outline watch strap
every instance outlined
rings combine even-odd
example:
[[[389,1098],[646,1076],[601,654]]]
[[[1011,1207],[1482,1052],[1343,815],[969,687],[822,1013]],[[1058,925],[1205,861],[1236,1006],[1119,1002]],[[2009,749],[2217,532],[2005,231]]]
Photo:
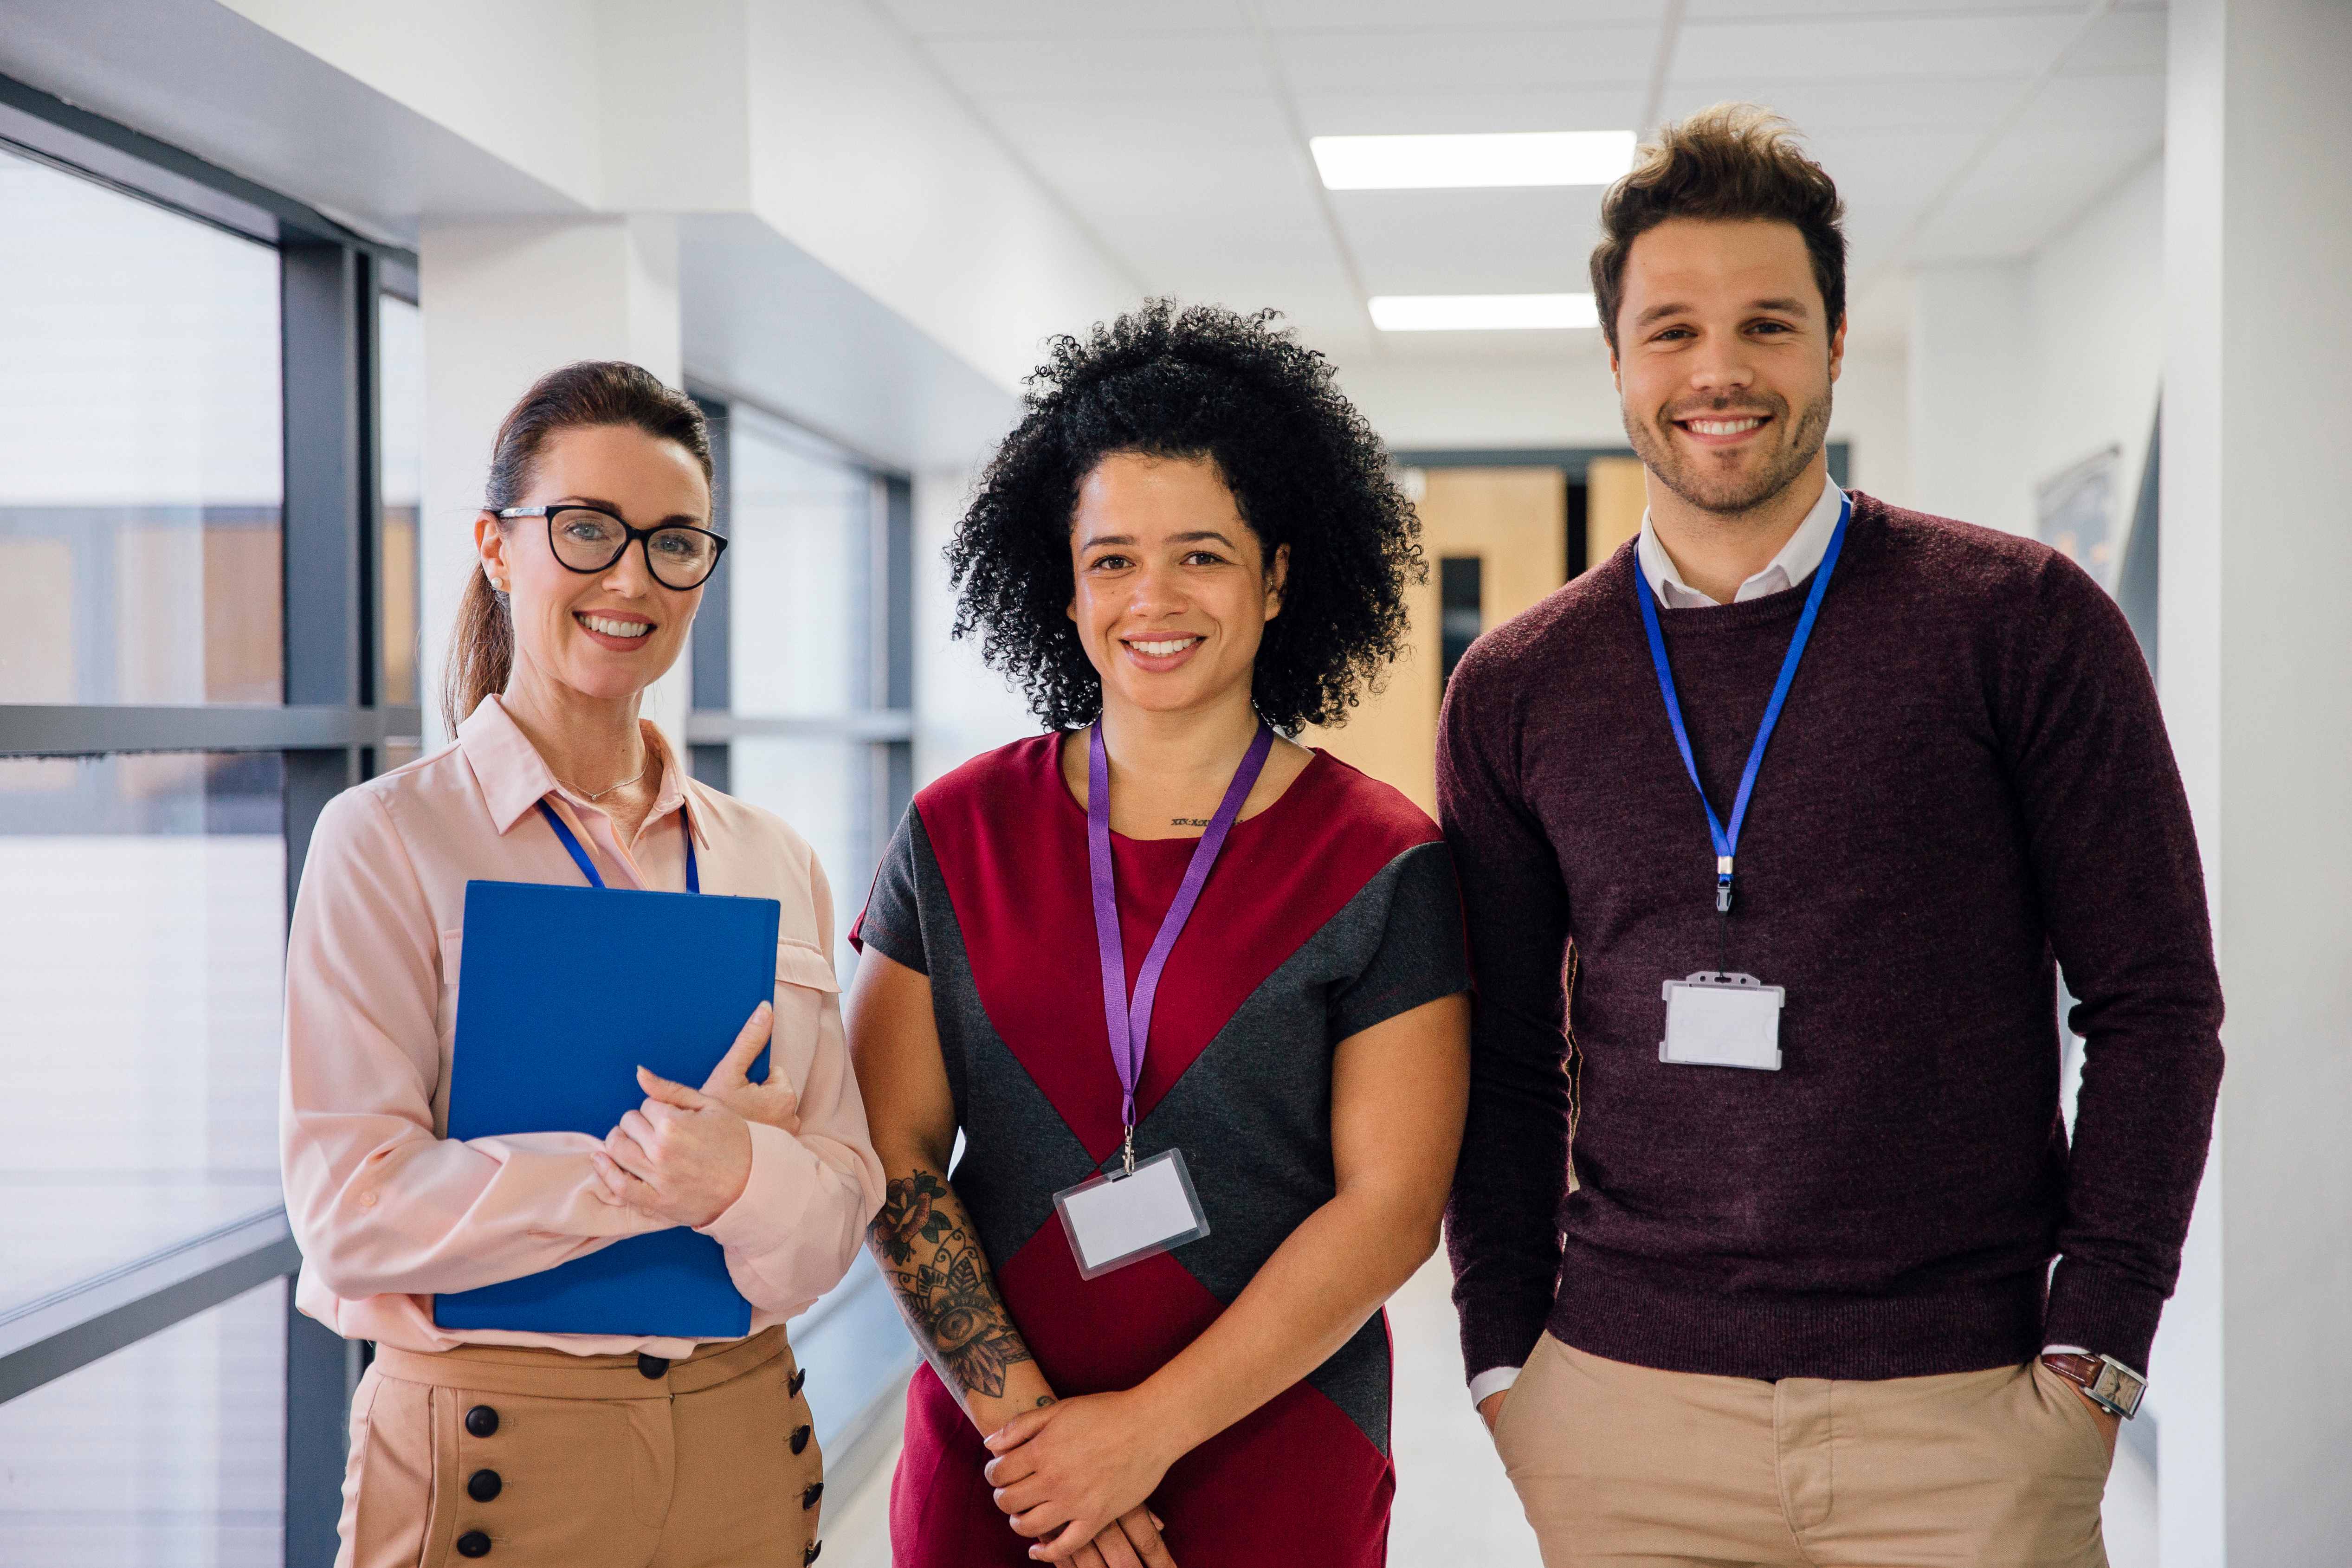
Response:
[[[2047,1366],[2080,1388],[2093,1404],[2123,1420],[2134,1417],[2140,1405],[2146,1389],[2146,1376],[2110,1356],[2066,1354],[2048,1354],[2040,1358]]]

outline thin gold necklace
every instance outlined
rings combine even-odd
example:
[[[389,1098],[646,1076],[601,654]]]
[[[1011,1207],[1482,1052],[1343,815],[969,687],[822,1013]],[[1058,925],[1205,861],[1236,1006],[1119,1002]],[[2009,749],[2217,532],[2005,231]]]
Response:
[[[592,793],[581,789],[576,786],[566,784],[566,788],[591,803],[596,802],[610,794],[640,781],[651,768],[653,759],[648,752],[647,761],[637,775],[610,786],[601,791]]]

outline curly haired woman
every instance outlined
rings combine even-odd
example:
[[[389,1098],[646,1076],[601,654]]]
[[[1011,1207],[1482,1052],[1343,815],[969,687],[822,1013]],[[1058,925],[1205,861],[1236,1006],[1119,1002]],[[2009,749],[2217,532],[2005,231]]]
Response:
[[[1435,827],[1398,792],[1286,735],[1339,721],[1402,636],[1404,583],[1423,572],[1416,523],[1371,430],[1334,387],[1328,364],[1257,316],[1154,302],[1082,340],[1062,339],[1032,382],[1027,414],[993,459],[950,551],[964,634],[1025,692],[1046,733],[982,756],[920,792],[894,838],[855,936],[865,955],[850,1000],[850,1040],[888,1192],[869,1239],[930,1363],[912,1385],[891,1518],[898,1568],[994,1563],[1380,1565],[1392,1491],[1384,1301],[1432,1252],[1461,1134],[1467,1085],[1466,964],[1452,862]]]

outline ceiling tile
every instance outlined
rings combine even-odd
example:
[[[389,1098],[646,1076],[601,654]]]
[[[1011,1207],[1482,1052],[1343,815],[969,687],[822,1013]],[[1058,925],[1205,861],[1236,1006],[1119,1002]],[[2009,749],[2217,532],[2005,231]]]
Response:
[[[1549,292],[1580,288],[1597,221],[1598,190],[1332,193],[1339,234],[1328,227],[1310,162],[1281,106],[1247,7],[1258,6],[1307,135],[1613,129],[1633,124],[1643,110],[1664,0],[1196,0],[1172,7],[1161,0],[881,0],[915,33],[1009,142],[1148,285],[1187,299],[1281,308],[1307,340],[1354,362],[1436,363],[1449,357],[1568,362],[1570,334],[1379,334],[1371,329],[1340,259],[1344,243],[1373,293]],[[2043,242],[2161,145],[2165,18],[2160,7],[2132,0],[2092,27],[2015,127],[1923,232],[1910,235],[1920,212],[2078,28],[2084,0],[1689,0],[1663,109],[1669,118],[1730,98],[1768,103],[1797,124],[1845,196],[1853,283],[1875,289],[1880,332],[1900,344],[1895,246],[1912,236],[1916,260],[2019,255]]]
[[[1122,99],[1140,94],[1171,99],[1265,94],[1271,90],[1262,57],[1254,42],[1241,43],[1223,35],[1199,34],[1163,36],[1142,49],[1130,39],[1096,36],[936,38],[926,45],[943,70],[966,92],[982,101],[1006,98]]]
[[[1259,12],[1268,26],[1276,30],[1327,29],[1358,30],[1386,27],[1471,29],[1516,26],[1551,28],[1612,22],[1659,23],[1664,12],[1664,0],[1461,0],[1440,5],[1426,0],[1258,0]]]
[[[1181,208],[1194,223],[1215,222],[1268,189],[1291,199],[1308,195],[1312,165],[1306,149],[1295,146],[1271,98],[1221,99],[1211,115],[1192,101],[1141,98],[1109,103],[1093,100],[1013,99],[990,106],[989,114],[1002,133],[1032,162],[1089,193],[1120,193],[1131,205]]]
[[[1913,259],[1930,261],[2022,255],[2043,243],[2162,147],[2164,108],[2161,81],[2130,78],[2062,78],[2039,96],[2014,130],[1994,147],[1919,236]]]
[[[1547,89],[1588,83],[1646,83],[1656,54],[1657,27],[1649,26],[1610,26],[1570,29],[1284,34],[1275,39],[1292,89],[1300,95],[1387,90],[1426,91],[1457,89],[1475,90]]]
[[[1675,78],[1811,78],[1854,80],[1876,77],[2029,76],[2046,68],[2076,26],[2076,16],[2060,12],[1980,16],[1879,17],[1762,22],[1691,23],[1681,30],[1672,68]]]
[[[1758,0],[1688,0],[1686,17],[1693,21],[1743,20],[1754,17],[1759,10],[1768,10],[1777,17],[1855,17],[1974,14],[1994,16],[2036,11],[2081,15],[2085,8],[2084,0],[1768,0],[1761,5]]]
[[[1249,31],[1249,15],[1241,0],[1186,0],[1173,6],[1163,0],[992,0],[982,6],[966,0],[884,0],[886,9],[914,33],[926,37],[973,37],[1165,34],[1201,31]]]
[[[1577,292],[1585,287],[1586,260],[1596,239],[1600,192],[1596,187],[1545,190],[1470,190],[1333,193],[1334,204],[1370,290],[1373,294]]]
[[[1647,92],[1642,88],[1596,86],[1549,90],[1421,92],[1399,91],[1301,94],[1297,99],[1298,113],[1308,135],[1391,134],[1621,130],[1636,126]]]
[[[1766,78],[1753,75],[1718,79],[1701,79],[1678,75],[1672,79],[1662,109],[1669,120],[1715,103],[1736,100],[1761,104],[1782,115],[1808,137],[1841,131],[1932,129],[1989,131],[2032,77],[2018,76],[1859,80],[1827,77]]]
[[[2081,75],[2130,73],[2161,75],[2166,68],[2168,16],[2162,11],[2116,11],[2101,18],[2066,56],[2062,74]]]

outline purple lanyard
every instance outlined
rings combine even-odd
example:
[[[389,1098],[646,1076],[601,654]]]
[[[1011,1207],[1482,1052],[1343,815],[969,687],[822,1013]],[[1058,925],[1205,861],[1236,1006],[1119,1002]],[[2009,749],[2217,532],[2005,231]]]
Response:
[[[1170,954],[1189,919],[1225,841],[1270,754],[1274,731],[1262,722],[1213,818],[1196,846],[1180,887],[1141,965],[1131,1001],[1121,1004],[1127,995],[1123,937],[1118,911],[1110,841],[1108,757],[1099,720],[1089,729],[1088,859],[1108,1038],[1123,1092],[1124,1152],[1129,1171],[1133,1169],[1132,1135],[1136,1117],[1135,1098],[1144,1059],[1158,983]]]

